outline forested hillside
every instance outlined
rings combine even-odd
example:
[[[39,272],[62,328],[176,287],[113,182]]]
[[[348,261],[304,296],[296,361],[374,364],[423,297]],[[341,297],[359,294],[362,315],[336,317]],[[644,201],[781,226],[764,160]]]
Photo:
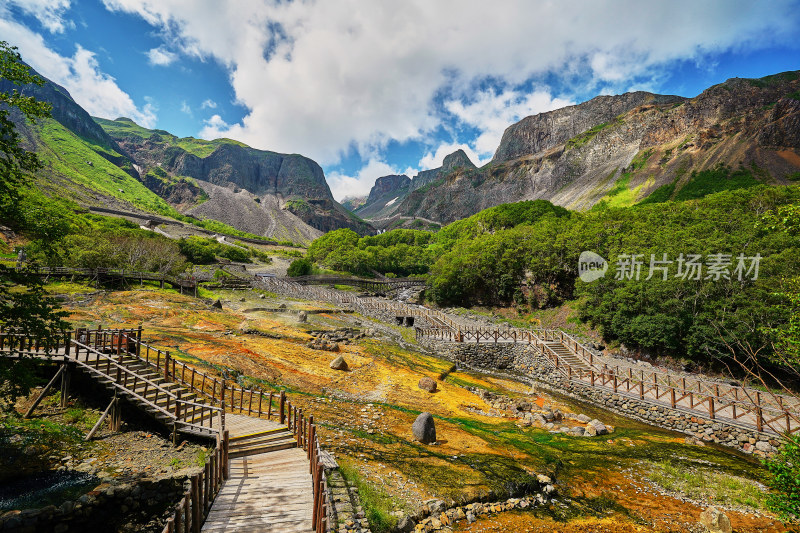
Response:
[[[800,271],[800,241],[796,232],[784,230],[782,211],[800,201],[800,188],[758,186],[712,194],[696,200],[643,203],[632,208],[597,208],[585,213],[571,212],[542,200],[497,206],[447,226],[437,233],[409,230],[395,230],[376,237],[361,238],[346,229],[330,233],[312,243],[308,256],[325,267],[360,274],[376,271],[388,275],[427,274],[431,287],[426,297],[441,305],[514,305],[522,312],[575,300],[583,320],[600,328],[605,338],[651,353],[671,353],[704,360],[726,351],[725,342],[746,341],[757,347],[771,343],[768,328],[786,322],[788,314],[782,294],[787,280]],[[582,251],[593,251],[608,260],[608,270],[603,278],[588,284],[578,278],[578,260]],[[701,272],[686,274],[687,260],[695,254]],[[636,256],[639,273],[620,270],[631,261],[626,256]],[[717,275],[710,264],[718,260],[716,254],[722,254],[723,270]],[[656,262],[650,278],[651,254]]]

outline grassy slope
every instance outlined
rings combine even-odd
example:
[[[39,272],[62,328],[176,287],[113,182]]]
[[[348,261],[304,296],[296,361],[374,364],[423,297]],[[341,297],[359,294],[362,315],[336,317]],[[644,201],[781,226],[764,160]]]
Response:
[[[58,176],[87,188],[113,197],[145,210],[165,215],[176,214],[175,210],[154,193],[145,187],[142,183],[99,155],[97,151],[112,153],[108,148],[91,145],[52,119],[40,121],[37,130],[39,134],[39,155],[45,166],[43,173]]]
[[[111,137],[135,137],[147,139],[158,133],[167,144],[179,147],[189,153],[202,158],[209,156],[222,144],[232,144],[247,147],[247,145],[234,140],[225,138],[209,141],[191,137],[179,138],[163,130],[152,130],[141,127],[129,119],[125,118],[114,120],[92,117]]]

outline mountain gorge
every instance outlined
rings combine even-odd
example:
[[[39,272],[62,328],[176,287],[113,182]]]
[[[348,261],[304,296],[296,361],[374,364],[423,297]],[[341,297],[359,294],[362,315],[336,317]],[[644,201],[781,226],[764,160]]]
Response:
[[[411,182],[421,185],[390,189],[380,179],[376,186],[380,192],[355,211],[364,218],[425,218],[444,223],[464,218],[488,207],[521,200],[544,199],[571,209],[584,210],[597,206],[628,206],[644,201],[681,200],[721,190],[763,183],[788,184],[800,177],[800,72],[788,72],[759,79],[730,79],[690,99],[640,92],[598,97],[578,105],[528,117],[507,128],[491,162],[476,169],[461,151],[450,155],[441,168],[419,173]]]
[[[180,213],[202,219],[214,219],[249,233],[298,242],[308,242],[327,231],[347,227],[364,234],[372,231],[371,227],[353,215],[334,200],[320,166],[309,158],[254,149],[235,141],[224,139],[209,141],[191,138],[179,138],[165,131],[142,128],[126,117],[113,120],[92,117],[74,101],[67,90],[49,81],[40,86],[30,84],[17,89],[22,93],[52,105],[52,117],[30,124],[18,114],[12,115],[29,148],[36,149],[45,166],[36,183],[46,194],[64,197],[86,207],[103,207],[126,211],[141,211],[169,215]],[[10,91],[18,88],[6,81],[0,81],[0,90]]]

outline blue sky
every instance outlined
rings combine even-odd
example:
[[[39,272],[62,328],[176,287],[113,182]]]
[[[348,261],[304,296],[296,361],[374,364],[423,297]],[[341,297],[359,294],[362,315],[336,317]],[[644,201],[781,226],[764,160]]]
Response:
[[[0,0],[0,38],[18,46],[24,59],[45,76],[65,86],[91,114],[108,118],[127,116],[148,127],[163,129],[180,136],[235,138],[257,148],[307,155],[321,164],[336,198],[368,192],[376,177],[392,173],[410,174],[438,166],[446,154],[462,147],[476,164],[488,163],[506,127],[525,116],[588,100],[597,95],[639,90],[691,96],[730,77],[755,77],[800,68],[800,1],[761,2],[730,0],[648,2],[499,0],[494,2],[423,0],[334,0],[322,1],[231,0]]]

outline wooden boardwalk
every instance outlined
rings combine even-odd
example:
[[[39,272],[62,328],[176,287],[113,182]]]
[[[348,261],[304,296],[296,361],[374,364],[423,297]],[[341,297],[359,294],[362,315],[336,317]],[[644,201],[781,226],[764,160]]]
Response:
[[[312,477],[309,471],[309,462],[305,452],[298,448],[284,450],[230,459],[230,475],[214,502],[201,531],[212,533],[235,532],[264,532],[311,533],[313,506]]]

